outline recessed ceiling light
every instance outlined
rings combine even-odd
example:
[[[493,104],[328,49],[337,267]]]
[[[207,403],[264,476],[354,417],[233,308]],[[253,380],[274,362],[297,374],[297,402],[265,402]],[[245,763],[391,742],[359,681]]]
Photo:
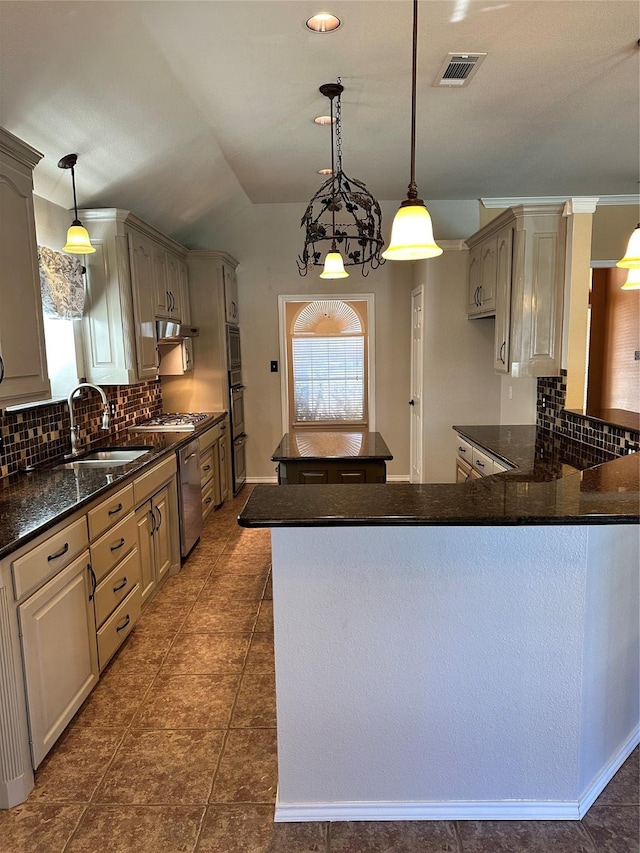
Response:
[[[332,175],[334,171],[330,168],[324,168],[322,169],[317,170],[318,175]]]
[[[329,13],[322,13],[310,17],[306,22],[306,27],[313,32],[321,34],[334,31],[341,26],[341,20],[335,16]]]
[[[314,121],[317,125],[326,126],[336,122],[336,118],[328,115],[322,115],[315,118],[314,117]]]

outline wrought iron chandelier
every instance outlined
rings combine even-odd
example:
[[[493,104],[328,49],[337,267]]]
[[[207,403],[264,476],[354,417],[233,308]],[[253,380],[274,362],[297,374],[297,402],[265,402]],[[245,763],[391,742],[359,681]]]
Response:
[[[302,277],[325,259],[323,278],[345,277],[349,274],[341,266],[360,266],[363,277],[384,263],[381,253],[383,242],[381,231],[381,210],[378,202],[368,190],[363,182],[347,177],[342,168],[341,95],[344,89],[338,77],[338,82],[324,84],[318,89],[331,102],[331,141],[332,173],[311,199],[301,220],[301,225],[305,230],[305,240],[304,249],[297,259],[298,271]],[[335,133],[336,141],[334,155],[334,99],[336,99]]]

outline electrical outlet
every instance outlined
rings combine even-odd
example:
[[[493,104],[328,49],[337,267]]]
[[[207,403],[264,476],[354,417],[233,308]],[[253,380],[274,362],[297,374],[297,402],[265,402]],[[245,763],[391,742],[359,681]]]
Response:
[[[270,368],[271,372],[276,373],[278,372],[278,361],[276,360],[271,360],[270,364]]]

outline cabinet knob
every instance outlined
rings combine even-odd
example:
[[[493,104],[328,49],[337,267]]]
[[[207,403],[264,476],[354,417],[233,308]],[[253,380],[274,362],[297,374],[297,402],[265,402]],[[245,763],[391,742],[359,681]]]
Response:
[[[415,402],[412,398],[409,402],[410,407],[415,405]]]

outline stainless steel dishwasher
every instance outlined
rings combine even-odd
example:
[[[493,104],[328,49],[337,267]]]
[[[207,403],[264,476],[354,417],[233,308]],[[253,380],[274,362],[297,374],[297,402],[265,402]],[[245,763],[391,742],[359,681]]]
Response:
[[[199,452],[197,439],[190,442],[178,452],[179,496],[181,557],[186,558],[202,534],[202,513]]]

